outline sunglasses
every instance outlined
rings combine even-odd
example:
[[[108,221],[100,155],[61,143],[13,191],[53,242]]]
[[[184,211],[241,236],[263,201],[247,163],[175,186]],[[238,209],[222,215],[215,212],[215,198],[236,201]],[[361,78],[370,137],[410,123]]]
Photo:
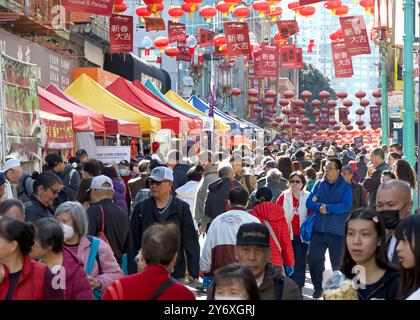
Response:
[[[298,184],[303,183],[299,180],[291,180],[288,182]]]
[[[152,179],[148,180],[150,181],[150,185],[154,184],[158,186],[159,186],[164,182],[169,182],[168,180],[158,181]]]

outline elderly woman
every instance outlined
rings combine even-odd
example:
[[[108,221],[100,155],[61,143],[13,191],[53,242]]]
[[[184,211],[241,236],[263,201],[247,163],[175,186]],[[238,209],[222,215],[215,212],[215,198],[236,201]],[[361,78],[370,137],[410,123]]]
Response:
[[[81,259],[85,267],[90,285],[96,299],[100,299],[102,294],[112,282],[123,276],[122,272],[109,245],[100,239],[95,237],[87,236],[87,227],[88,223],[86,214],[82,205],[77,202],[65,202],[56,209],[55,218],[64,225],[64,247],[68,249],[75,255]]]

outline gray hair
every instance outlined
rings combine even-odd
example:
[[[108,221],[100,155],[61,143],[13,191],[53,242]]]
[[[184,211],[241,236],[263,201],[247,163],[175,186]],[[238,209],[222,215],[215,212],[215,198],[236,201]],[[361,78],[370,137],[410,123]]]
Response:
[[[270,182],[275,184],[279,184],[282,178],[282,172],[279,170],[275,168],[268,170],[266,178],[268,184]]]
[[[226,162],[223,162],[219,164],[218,169],[218,174],[219,178],[224,178],[228,176],[229,174],[233,172],[233,168],[231,164]]]
[[[377,156],[380,156],[383,161],[385,158],[385,154],[383,149],[381,148],[376,148],[370,153]]]
[[[396,179],[392,179],[385,182],[384,182],[379,186],[378,191],[382,189],[390,189],[394,187],[398,188],[403,195],[405,195],[411,199],[411,187],[409,183],[405,181]]]
[[[71,215],[73,222],[73,226],[74,230],[78,235],[83,236],[87,234],[88,230],[88,222],[87,215],[84,208],[79,202],[74,202],[68,201],[61,204],[55,211],[54,217],[57,218],[60,214],[67,213]]]

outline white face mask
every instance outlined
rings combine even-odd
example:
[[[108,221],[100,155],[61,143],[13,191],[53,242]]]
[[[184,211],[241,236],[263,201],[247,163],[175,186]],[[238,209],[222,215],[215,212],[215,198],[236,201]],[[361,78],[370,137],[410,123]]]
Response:
[[[247,300],[244,298],[235,296],[223,295],[215,295],[215,300]]]
[[[64,235],[64,241],[66,241],[70,239],[74,236],[74,229],[73,227],[66,224],[62,224],[62,227]]]

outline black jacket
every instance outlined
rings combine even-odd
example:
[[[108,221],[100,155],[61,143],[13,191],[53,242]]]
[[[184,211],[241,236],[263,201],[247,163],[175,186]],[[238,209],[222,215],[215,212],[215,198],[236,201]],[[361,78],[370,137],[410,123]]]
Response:
[[[264,186],[268,187],[271,191],[273,195],[271,202],[276,203],[277,200],[283,191],[284,191],[288,188],[287,185],[287,180],[283,178],[282,177],[279,184],[270,183],[266,183]],[[253,208],[256,204],[256,194],[257,190],[256,190],[250,195],[248,207],[249,209]]]
[[[54,217],[54,209],[51,207],[45,207],[38,199],[35,195],[32,195],[30,201],[29,201],[24,204],[25,210],[25,218],[26,222],[33,222],[39,219],[49,217]]]
[[[92,236],[97,236],[102,229],[102,215],[101,206],[104,213],[104,232],[109,242],[109,244],[113,251],[115,257],[119,264],[122,265],[122,258],[123,254],[128,253],[131,246],[131,234],[129,218],[127,212],[122,209],[113,203],[112,199],[105,199],[95,204],[92,204],[86,211],[88,219],[88,234]]]
[[[358,289],[359,300],[370,300],[374,299],[389,300],[396,300],[399,288],[400,273],[397,271],[386,271],[383,277],[379,281],[381,282],[377,288],[367,297],[364,298],[360,293],[363,289]]]
[[[368,200],[369,198],[368,204],[371,208],[372,207],[376,204],[376,197],[377,191],[381,183],[381,176],[382,172],[389,169],[388,165],[384,162],[377,167],[376,167],[374,172],[368,177],[363,181],[363,186],[368,193],[369,195]]]
[[[71,165],[67,164],[63,173],[57,174],[61,179],[63,183],[63,190],[59,194],[55,202],[55,207],[67,201],[74,201],[75,197],[81,182],[81,177],[78,171]]]
[[[224,178],[215,181],[209,185],[208,190],[207,197],[205,203],[205,215],[213,220],[215,218],[219,215],[227,211],[226,204],[226,200],[228,199],[228,195],[231,189],[238,186],[243,186],[236,180],[230,180],[230,178]]]
[[[165,212],[160,214],[153,198],[152,197],[142,201],[135,206],[131,219],[131,227],[133,238],[133,245],[131,253],[128,258],[128,263],[129,273],[135,273],[137,268],[134,259],[142,245],[141,241],[143,233],[147,228],[156,223],[167,223],[172,222],[179,226],[181,237],[181,244],[178,253],[177,261],[172,274],[172,278],[184,278],[187,264],[189,275],[194,278],[198,278],[199,274],[199,267],[200,249],[198,239],[198,235],[195,229],[190,210],[188,204],[180,199],[173,197],[171,202]]]
[[[189,180],[187,174],[188,170],[192,167],[190,165],[186,164],[178,164],[174,167],[173,172],[173,174],[174,180],[172,184],[172,194],[175,195],[175,190],[180,187],[187,183]]]
[[[362,185],[353,181],[352,180],[351,184],[353,196],[352,206],[352,210],[354,210],[362,207],[366,207],[367,205],[366,197],[366,193]]]

